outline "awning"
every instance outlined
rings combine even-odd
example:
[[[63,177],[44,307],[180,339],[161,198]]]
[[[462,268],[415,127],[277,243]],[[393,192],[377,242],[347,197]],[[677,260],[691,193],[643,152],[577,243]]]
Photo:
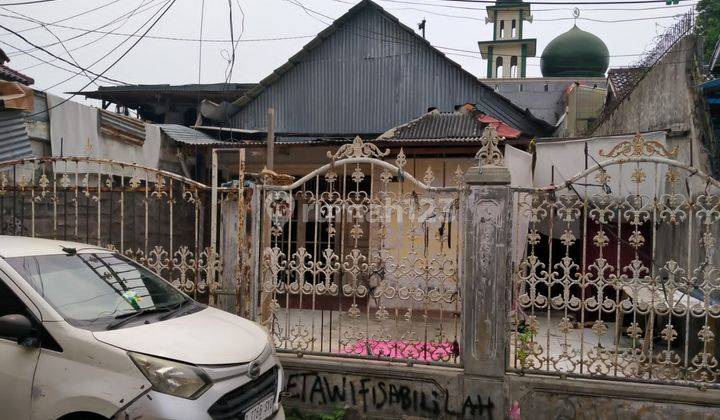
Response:
[[[229,145],[234,143],[223,141],[213,137],[201,131],[181,125],[175,124],[157,124],[161,131],[174,141],[185,144],[202,146],[215,145]]]

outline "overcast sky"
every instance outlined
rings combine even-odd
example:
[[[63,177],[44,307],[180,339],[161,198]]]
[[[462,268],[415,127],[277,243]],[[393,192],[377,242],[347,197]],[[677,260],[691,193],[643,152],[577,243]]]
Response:
[[[144,32],[141,28],[168,0],[59,0],[48,3],[0,8],[0,25],[18,31],[30,41],[42,45],[57,43],[57,38],[37,24],[13,18],[15,11],[45,23],[54,22],[100,6],[108,5],[95,11],[56,24],[78,29],[47,26],[60,39],[74,38],[63,43],[73,56],[71,60],[61,45],[47,47],[54,53],[99,73],[104,70],[138,38],[128,38],[127,34]],[[239,36],[243,26],[239,5],[244,13],[244,30],[237,48],[231,82],[256,82],[281,65],[328,24],[330,19],[314,14],[311,10],[333,18],[339,17],[357,2],[349,0],[265,0],[232,0],[235,37]],[[104,75],[127,83],[148,84],[162,83],[181,84],[198,82],[199,42],[202,0],[178,0],[148,35],[179,38],[183,40],[145,39]],[[379,4],[413,29],[423,18],[427,19],[427,38],[433,45],[471,51],[447,56],[478,77],[485,77],[486,63],[479,57],[477,41],[492,39],[492,27],[484,23],[486,12],[483,5],[435,0],[376,0]],[[641,53],[651,46],[655,37],[674,22],[674,18],[661,18],[689,11],[696,1],[681,2],[684,7],[672,7],[659,3],[648,5],[585,5],[579,0],[580,16],[578,26],[599,36],[609,46],[611,66],[626,66],[639,58],[625,55]],[[203,83],[224,81],[230,42],[228,0],[205,0],[201,79]],[[42,63],[38,59],[53,61],[52,57],[41,51],[32,51],[33,57],[12,52],[32,48],[17,36],[0,29],[0,45],[11,57],[10,66],[35,78],[35,88],[59,93],[81,89],[90,80],[83,74],[52,88],[74,74]],[[529,59],[528,77],[540,77],[539,56],[546,45],[555,37],[573,27],[572,5],[535,5],[532,9],[534,23],[524,25],[524,37],[537,39],[538,57]],[[605,23],[585,19],[613,21],[640,18],[648,20]],[[84,33],[88,28],[124,34]],[[55,60],[52,64],[69,69],[68,64]],[[1,5],[21,0],[0,0]],[[260,39],[289,37],[293,39],[265,40]],[[302,3],[308,11],[293,3]]]

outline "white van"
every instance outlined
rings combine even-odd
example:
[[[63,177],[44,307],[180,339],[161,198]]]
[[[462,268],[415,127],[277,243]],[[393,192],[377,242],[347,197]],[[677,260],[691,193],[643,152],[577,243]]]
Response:
[[[227,419],[263,420],[271,418],[284,419],[284,413],[279,401],[283,372],[267,334],[261,327],[250,321],[196,302],[147,269],[120,255],[89,245],[31,238],[0,236],[0,418],[17,420],[28,419]]]

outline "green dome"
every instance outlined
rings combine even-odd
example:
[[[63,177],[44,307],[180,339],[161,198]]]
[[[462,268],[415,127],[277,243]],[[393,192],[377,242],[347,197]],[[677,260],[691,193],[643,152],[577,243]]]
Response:
[[[544,50],[541,57],[541,72],[544,77],[603,77],[609,65],[609,52],[604,42],[596,36],[580,29],[575,25],[571,29],[551,41]]]

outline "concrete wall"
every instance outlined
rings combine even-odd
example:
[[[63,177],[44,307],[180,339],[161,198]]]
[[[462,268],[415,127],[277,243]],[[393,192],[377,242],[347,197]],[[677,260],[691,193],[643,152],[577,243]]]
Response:
[[[330,412],[343,408],[347,409],[346,418],[426,418],[449,419],[458,418],[499,419],[505,417],[498,404],[504,397],[497,387],[489,387],[486,391],[474,389],[464,383],[462,369],[406,365],[372,361],[347,360],[340,364],[336,359],[317,357],[305,357],[301,359],[288,355],[281,355],[285,374],[285,390],[287,394],[284,404],[287,413],[295,408],[305,411],[321,411]]]
[[[700,390],[695,388],[610,381],[508,374],[501,380],[469,375],[461,369],[424,366],[409,366],[397,363],[351,360],[340,361],[331,358],[287,355],[280,354],[285,371],[285,393],[284,405],[287,412],[298,409],[304,412],[331,412],[346,409],[346,418],[394,419],[405,418],[425,418],[454,419],[458,418],[495,419],[508,418],[513,407],[519,408],[520,418],[541,420],[580,419],[622,420],[627,419],[717,419],[720,415],[720,389]]]
[[[720,390],[702,390],[660,385],[624,383],[596,380],[550,378],[546,377],[508,375],[508,397],[511,405],[517,401],[523,419],[530,418],[540,420],[549,419],[654,419],[716,419],[720,414]]]
[[[486,79],[485,83],[520,107],[531,111],[534,116],[554,125],[564,111],[562,104],[564,90],[573,83],[579,83],[590,88],[595,87],[603,89],[608,85],[604,78],[586,78],[582,79],[560,78],[525,78],[523,79]]]
[[[694,87],[702,80],[698,70],[697,42],[694,36],[686,36],[677,43],[641,80],[629,95],[597,127],[591,135],[597,136],[661,130],[670,130],[673,144],[680,146],[679,160],[710,173],[709,162],[703,142],[709,137],[709,128],[702,112],[696,106],[700,100],[700,96]]]

